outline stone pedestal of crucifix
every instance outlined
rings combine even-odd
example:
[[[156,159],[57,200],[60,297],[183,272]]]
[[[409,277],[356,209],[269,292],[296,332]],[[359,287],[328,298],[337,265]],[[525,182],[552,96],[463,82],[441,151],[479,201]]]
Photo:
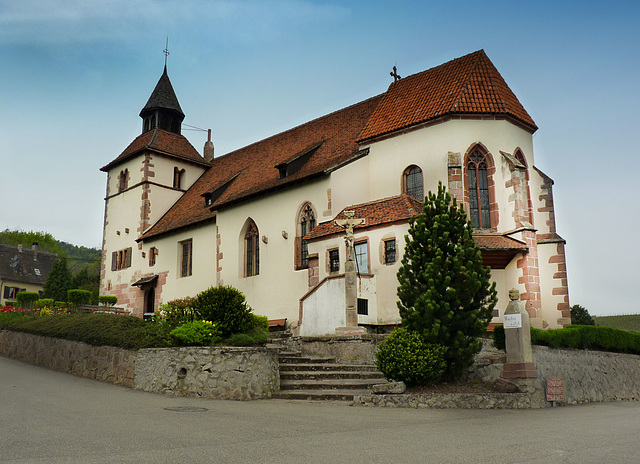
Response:
[[[355,219],[355,211],[344,211],[346,219],[337,220],[334,222],[345,230],[345,240],[347,252],[347,259],[345,263],[345,320],[346,322],[345,327],[340,327],[336,328],[336,333],[342,335],[347,335],[365,333],[365,329],[358,326],[357,305],[357,287],[356,264],[354,254],[354,235],[353,231],[355,226],[361,225],[365,225],[365,219],[361,218]]]

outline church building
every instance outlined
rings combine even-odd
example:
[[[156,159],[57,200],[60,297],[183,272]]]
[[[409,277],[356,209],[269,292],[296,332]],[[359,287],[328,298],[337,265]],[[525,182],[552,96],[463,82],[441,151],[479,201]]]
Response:
[[[371,332],[399,323],[396,274],[401,260],[410,217],[420,214],[426,193],[442,182],[467,212],[474,229],[474,238],[497,286],[499,300],[492,322],[499,322],[509,300],[508,290],[518,288],[534,327],[560,328],[571,323],[563,239],[556,232],[552,191],[553,181],[535,166],[532,137],[538,127],[482,49],[412,76],[394,79],[386,92],[224,155],[214,157],[212,141],[206,142],[202,156],[180,132],[184,115],[165,69],[142,112],[142,132],[120,155],[100,169],[107,174],[100,294],[118,296],[118,305],[141,317],[171,300],[195,295],[214,285],[231,285],[243,292],[256,313],[285,321],[296,335],[330,335],[345,324],[345,233],[335,222],[351,211],[365,222],[354,229],[354,251],[357,268],[357,323]]]

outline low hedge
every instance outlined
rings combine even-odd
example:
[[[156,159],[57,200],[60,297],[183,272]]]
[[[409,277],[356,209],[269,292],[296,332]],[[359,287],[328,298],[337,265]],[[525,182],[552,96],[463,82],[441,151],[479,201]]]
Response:
[[[627,353],[640,354],[640,333],[632,332],[608,327],[585,325],[573,325],[560,329],[539,329],[531,328],[531,344],[547,346],[553,348],[588,349],[592,350]],[[500,325],[494,328],[494,345],[500,349],[505,349],[504,327]]]
[[[0,328],[50,337],[74,340],[97,346],[108,345],[128,349],[134,349],[171,346],[171,340],[169,334],[170,329],[167,325],[148,323],[139,318],[130,316],[93,313],[77,313],[63,314],[47,317],[24,316],[14,313],[2,313],[0,317]]]

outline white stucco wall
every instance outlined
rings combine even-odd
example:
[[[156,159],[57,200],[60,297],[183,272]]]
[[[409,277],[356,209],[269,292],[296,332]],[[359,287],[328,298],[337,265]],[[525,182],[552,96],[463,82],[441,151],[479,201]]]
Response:
[[[496,198],[499,206],[499,218],[498,231],[513,230],[515,223],[508,203],[508,196],[513,192],[504,188],[505,182],[509,179],[502,169],[504,161],[500,153],[502,151],[513,154],[516,149],[520,148],[530,166],[533,166],[533,147],[531,134],[506,120],[451,120],[446,122],[425,127],[375,142],[369,145],[370,151],[369,155],[356,161],[333,173],[331,186],[334,212],[336,213],[347,206],[368,201],[394,196],[402,193],[402,177],[406,168],[412,165],[420,167],[423,173],[424,193],[437,190],[438,181],[442,181],[446,187],[448,175],[447,156],[449,152],[460,153],[462,159],[469,148],[479,142],[488,149],[492,156],[496,169],[494,177]]]
[[[252,201],[218,211],[217,220],[221,237],[220,251],[224,256],[220,262],[222,269],[220,275],[222,284],[235,286],[244,293],[255,312],[273,318],[287,318],[289,323],[299,321],[299,299],[308,289],[308,273],[307,269],[295,270],[294,261],[297,213],[305,202],[310,202],[316,213],[317,223],[328,219],[321,214],[327,209],[327,197],[328,179],[322,178],[307,183],[258,198]],[[244,233],[246,222],[250,217],[258,227],[260,238],[260,267],[258,276],[244,277]]]

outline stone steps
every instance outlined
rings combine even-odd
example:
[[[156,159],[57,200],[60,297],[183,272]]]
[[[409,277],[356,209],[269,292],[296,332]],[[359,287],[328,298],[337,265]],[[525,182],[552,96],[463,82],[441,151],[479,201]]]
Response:
[[[316,401],[353,401],[354,396],[370,394],[371,386],[387,382],[382,374],[376,370],[375,366],[342,364],[337,363],[335,359],[330,357],[303,356],[299,353],[283,351],[279,353],[281,390],[271,397],[281,399]]]

